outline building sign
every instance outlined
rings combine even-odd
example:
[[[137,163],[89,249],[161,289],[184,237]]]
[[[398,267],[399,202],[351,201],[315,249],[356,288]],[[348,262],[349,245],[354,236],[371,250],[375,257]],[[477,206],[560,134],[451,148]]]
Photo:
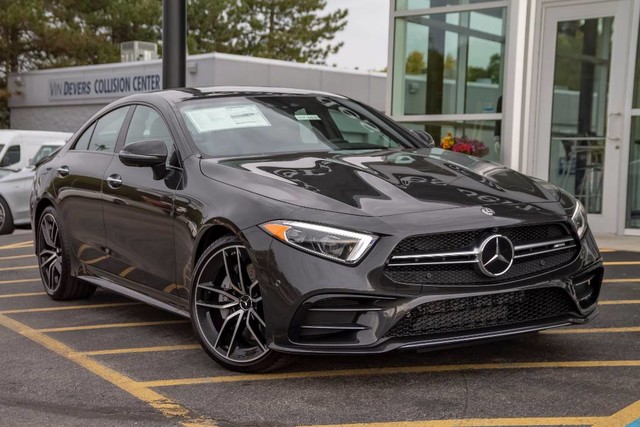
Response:
[[[108,75],[62,79],[49,79],[49,100],[63,100],[93,98],[116,98],[135,93],[159,90],[162,88],[162,82],[161,75],[156,73],[148,74]]]

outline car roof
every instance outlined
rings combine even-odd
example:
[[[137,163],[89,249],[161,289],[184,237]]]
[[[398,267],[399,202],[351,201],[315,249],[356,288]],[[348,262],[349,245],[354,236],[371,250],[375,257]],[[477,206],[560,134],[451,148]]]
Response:
[[[9,144],[14,142],[16,138],[25,136],[40,137],[44,139],[44,141],[36,141],[29,140],[20,142],[28,144],[54,143],[60,141],[64,144],[64,141],[69,138],[72,134],[67,132],[47,131],[19,130],[10,129],[8,130],[0,130],[0,144]],[[55,140],[59,138],[59,141]]]
[[[211,86],[209,87],[194,87],[164,90],[141,94],[132,95],[122,99],[123,102],[130,101],[144,101],[150,98],[159,97],[163,98],[172,103],[177,103],[188,100],[237,95],[249,95],[253,96],[260,95],[296,95],[319,96],[335,97],[345,99],[347,97],[337,94],[328,92],[304,89],[273,87],[251,86]]]

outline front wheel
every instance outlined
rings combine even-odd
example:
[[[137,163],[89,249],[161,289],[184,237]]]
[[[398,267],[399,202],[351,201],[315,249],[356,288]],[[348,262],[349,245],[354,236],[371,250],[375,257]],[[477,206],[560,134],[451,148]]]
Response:
[[[10,208],[4,199],[0,196],[0,235],[10,234],[14,231],[14,227],[12,215]]]
[[[191,313],[192,325],[203,348],[217,363],[231,370],[246,372],[264,372],[273,370],[285,365],[289,358],[268,348],[265,336],[266,328],[260,285],[247,247],[235,236],[225,236],[213,243],[203,254],[196,265],[191,300]]]

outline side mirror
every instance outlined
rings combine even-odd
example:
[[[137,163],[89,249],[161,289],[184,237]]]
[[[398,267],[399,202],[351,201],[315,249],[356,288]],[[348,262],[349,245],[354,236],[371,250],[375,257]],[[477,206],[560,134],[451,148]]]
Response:
[[[119,158],[122,163],[127,166],[138,167],[149,167],[153,169],[154,179],[162,179],[166,173],[166,163],[168,155],[168,151],[164,142],[160,140],[149,140],[131,143],[125,146],[119,153]]]
[[[434,148],[435,146],[435,142],[433,138],[430,134],[425,131],[421,130],[414,130],[416,129],[410,131],[415,135],[424,143],[425,143],[428,148]]]

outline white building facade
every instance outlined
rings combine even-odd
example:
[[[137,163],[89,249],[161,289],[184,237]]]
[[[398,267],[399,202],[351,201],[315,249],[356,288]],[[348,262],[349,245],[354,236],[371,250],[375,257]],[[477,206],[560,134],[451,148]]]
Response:
[[[389,78],[387,84],[387,112],[407,126],[426,129],[437,141],[449,134],[481,141],[490,148],[488,159],[500,162],[528,174],[547,179],[576,195],[588,207],[591,227],[598,232],[640,235],[640,64],[637,58],[640,0],[391,0],[389,59]]]

